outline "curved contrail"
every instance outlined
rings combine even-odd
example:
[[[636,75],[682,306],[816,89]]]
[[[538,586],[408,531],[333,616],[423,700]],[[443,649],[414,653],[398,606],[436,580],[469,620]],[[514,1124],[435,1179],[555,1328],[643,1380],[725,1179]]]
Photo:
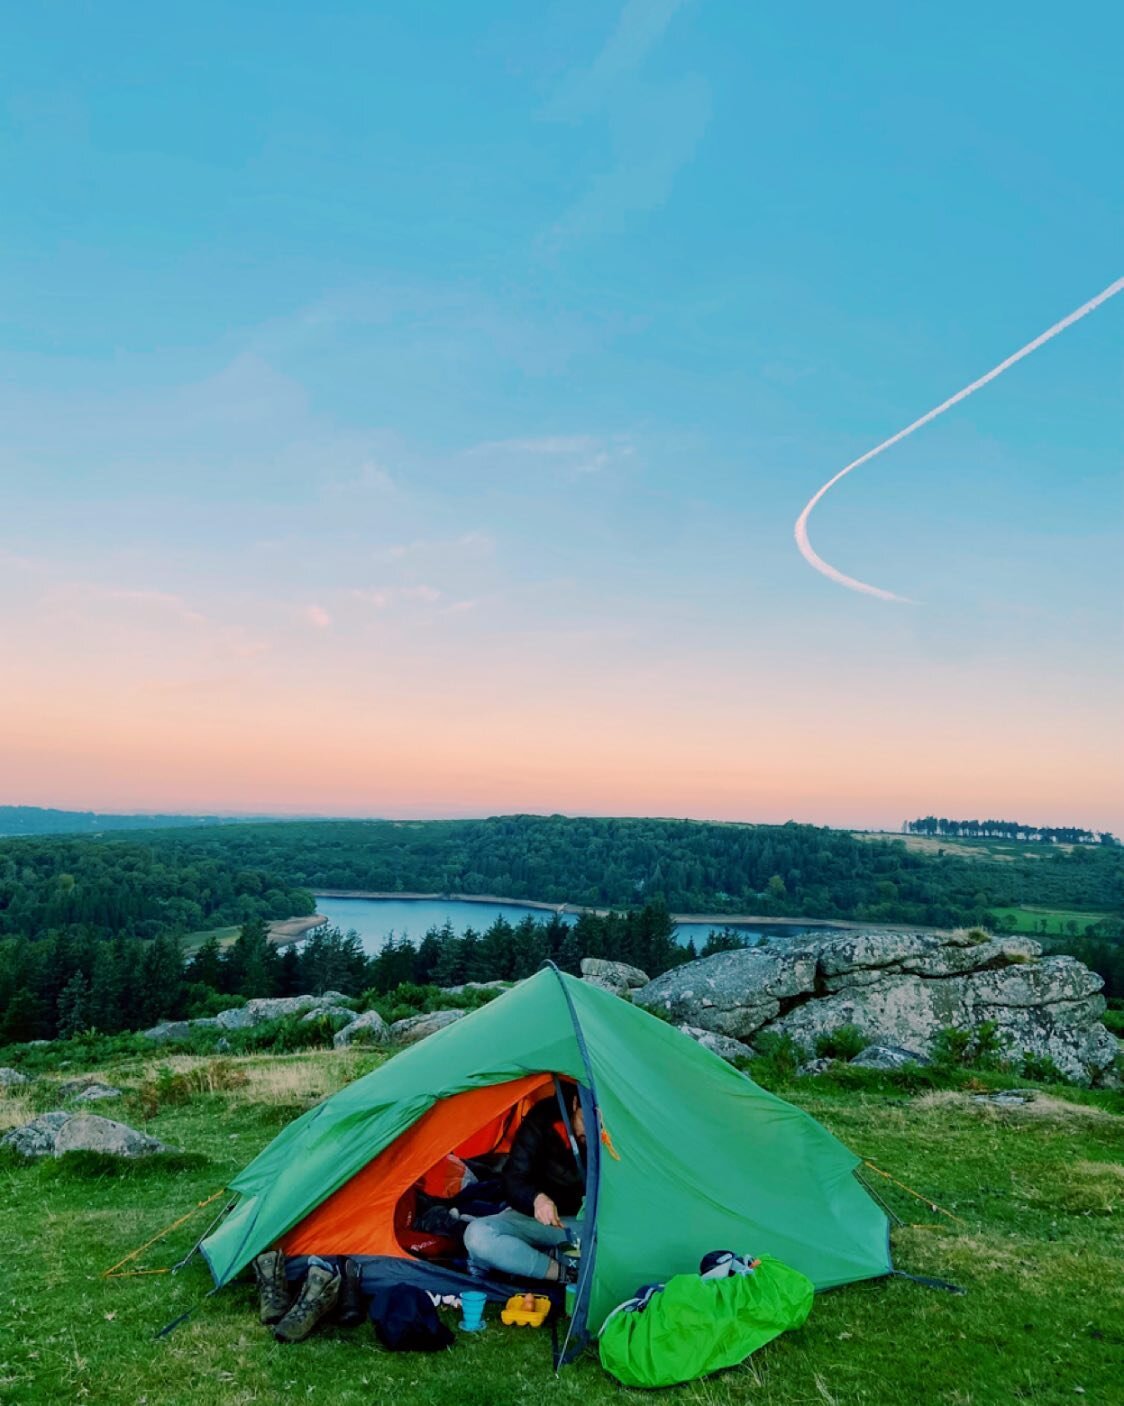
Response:
[[[795,523],[794,533],[798,550],[813,568],[844,587],[886,600],[914,604],[907,598],[848,576],[826,562],[813,549],[808,538],[807,523],[812,510],[828,491],[846,475],[941,415],[996,378],[1011,367],[1124,289],[1123,276],[979,378],[906,427],[847,465],[824,484],[807,503]]]

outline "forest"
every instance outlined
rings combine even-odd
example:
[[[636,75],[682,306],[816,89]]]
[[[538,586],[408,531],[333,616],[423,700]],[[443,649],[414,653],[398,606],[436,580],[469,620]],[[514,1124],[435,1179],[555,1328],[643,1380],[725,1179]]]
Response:
[[[81,1029],[128,1030],[180,1013],[207,1014],[218,999],[321,989],[389,989],[404,982],[445,984],[521,976],[548,956],[571,969],[581,956],[603,955],[633,962],[652,974],[693,954],[675,944],[669,912],[747,913],[950,927],[978,924],[1002,931],[1010,906],[1037,905],[1081,914],[1052,945],[1079,957],[1105,976],[1108,996],[1124,996],[1124,852],[1115,846],[1083,846],[1002,858],[917,853],[896,840],[878,840],[812,826],[754,826],[680,821],[514,816],[475,821],[389,822],[344,821],[259,823],[114,836],[0,840],[0,1040],[44,1038]],[[345,934],[327,934],[279,953],[262,935],[269,920],[313,912],[315,889],[486,894],[571,903],[616,911],[603,918],[585,914],[574,928],[552,922],[496,926],[484,934],[429,934],[417,949],[396,942],[372,960]],[[240,940],[222,950],[216,937],[194,940],[195,954],[184,966],[184,937],[239,925]]]
[[[250,824],[145,837],[145,843],[170,856],[205,853],[236,869],[251,868],[285,875],[290,883],[312,890],[486,894],[597,907],[630,908],[658,898],[673,912],[845,919],[943,926],[989,922],[995,909],[1026,904],[1124,914],[1124,849],[1082,846],[1003,858],[924,854],[908,848],[903,841],[876,839],[809,825],[760,826],[657,819],[604,819],[522,815],[463,821],[333,821]]]
[[[450,924],[429,930],[419,943],[392,939],[375,957],[367,956],[356,933],[322,926],[301,944],[279,947],[270,941],[265,923],[256,919],[243,924],[237,939],[224,947],[213,933],[185,961],[178,943],[166,935],[147,943],[121,936],[110,940],[52,935],[38,942],[11,939],[0,943],[0,1045],[98,1032],[104,1035],[143,1028],[162,1020],[208,1016],[248,998],[337,991],[348,996],[382,997],[407,987],[459,985],[464,982],[519,979],[531,975],[548,959],[576,975],[583,956],[600,956],[632,962],[653,976],[698,955],[693,945],[678,945],[671,916],[663,905],[653,904],[626,914],[584,915],[574,924],[528,917],[515,925],[500,917],[484,932],[455,933]],[[702,951],[707,955],[743,943],[736,936],[716,934]]]

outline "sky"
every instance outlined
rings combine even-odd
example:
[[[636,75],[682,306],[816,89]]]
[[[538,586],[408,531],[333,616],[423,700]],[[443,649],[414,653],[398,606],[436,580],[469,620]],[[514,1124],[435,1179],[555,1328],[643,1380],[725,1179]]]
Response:
[[[1124,274],[1120,5],[1016,3],[747,5],[737,0],[215,4],[26,4],[8,19],[0,63],[0,802],[111,810],[410,816],[545,812],[660,815],[892,828],[925,813],[1123,830],[1124,296],[1111,301],[961,405],[845,478],[814,510],[811,543],[837,569],[918,603],[861,596],[812,571],[793,545],[795,518],[819,485]]]

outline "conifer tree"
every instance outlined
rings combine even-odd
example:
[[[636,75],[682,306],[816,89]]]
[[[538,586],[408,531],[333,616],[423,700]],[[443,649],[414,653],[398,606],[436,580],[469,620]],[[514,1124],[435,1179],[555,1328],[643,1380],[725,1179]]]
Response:
[[[87,1005],[89,990],[87,981],[81,970],[76,970],[60,994],[57,1005],[57,1038],[66,1038],[82,1032],[88,1028],[87,1019]]]

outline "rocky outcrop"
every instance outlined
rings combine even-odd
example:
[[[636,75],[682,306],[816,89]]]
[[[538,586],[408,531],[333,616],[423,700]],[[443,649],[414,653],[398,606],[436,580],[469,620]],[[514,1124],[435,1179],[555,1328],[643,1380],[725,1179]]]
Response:
[[[588,983],[622,996],[631,990],[641,988],[648,984],[650,978],[640,969],[626,963],[597,958],[586,957],[581,962],[581,971],[583,979]]]
[[[388,1034],[391,1041],[400,1045],[414,1044],[463,1017],[467,1013],[462,1010],[444,1010],[410,1017],[393,1023],[389,1028]]]
[[[352,1018],[349,1023],[335,1033],[333,1041],[334,1048],[345,1048],[356,1042],[364,1045],[383,1044],[389,1040],[389,1027],[381,1015],[375,1010],[370,1010],[356,1017],[351,1012]]]
[[[11,1067],[1,1067],[0,1072],[0,1088],[16,1087],[26,1085],[32,1081],[25,1074]]]
[[[170,1151],[164,1143],[124,1124],[92,1114],[53,1111],[41,1115],[27,1124],[12,1130],[0,1140],[0,1146],[10,1147],[26,1157],[60,1156],[73,1151],[91,1151],[130,1159]]]
[[[634,1002],[685,1024],[744,1041],[766,1031],[789,1035],[807,1050],[845,1024],[857,1026],[872,1044],[926,1056],[938,1031],[948,1026],[971,1027],[993,1020],[1012,1058],[1049,1057],[1067,1077],[1083,1082],[1110,1080],[1118,1044],[1098,1020],[1104,1009],[1100,977],[1071,957],[1042,957],[1039,944],[1023,938],[989,938],[981,934],[865,931],[806,935],[787,944],[724,953],[675,968],[632,994]]]
[[[812,991],[816,975],[816,959],[802,948],[799,952],[760,947],[723,953],[677,967],[634,992],[632,1001],[649,1009],[659,1009],[676,1021],[744,1040],[781,1014],[781,1002]]]
[[[236,1031],[255,1027],[272,1021],[316,1011],[321,1012],[337,1006],[348,998],[343,993],[331,991],[318,996],[308,995],[273,998],[259,998],[250,1000],[242,1007],[220,1012],[215,1019],[220,1028],[227,1031]]]
[[[142,1032],[145,1037],[158,1044],[183,1042],[188,1040],[195,1029],[214,1029],[229,1032],[252,1028],[276,1020],[299,1015],[314,1018],[318,1015],[328,1014],[352,1017],[353,1012],[340,1004],[348,999],[343,993],[330,991],[320,995],[304,995],[276,998],[258,998],[247,1001],[245,1005],[220,1012],[217,1016],[163,1022]]]

